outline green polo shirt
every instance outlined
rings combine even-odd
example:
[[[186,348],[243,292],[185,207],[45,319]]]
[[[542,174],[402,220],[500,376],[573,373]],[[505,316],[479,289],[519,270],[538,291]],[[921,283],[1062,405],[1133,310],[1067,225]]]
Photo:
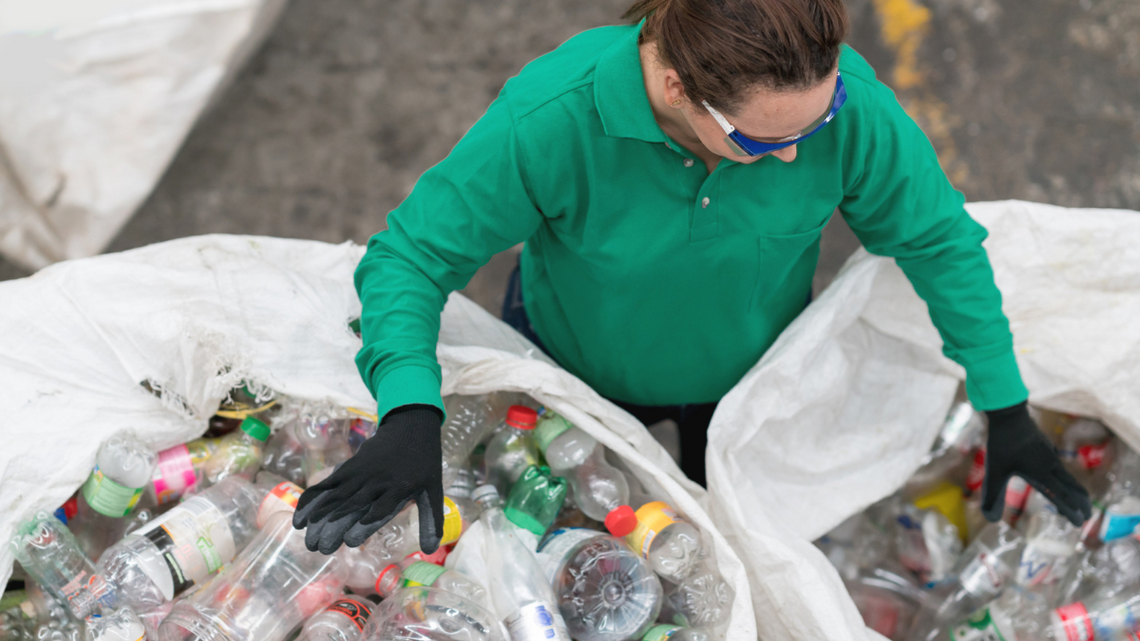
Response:
[[[948,356],[965,367],[969,397],[979,409],[995,409],[1022,402],[1027,396],[1012,350],[1012,338],[982,242],[987,232],[963,210],[963,196],[950,185],[926,137],[858,53],[844,46],[839,63],[849,98],[833,122],[799,146],[792,164],[770,156],[748,165],[723,159],[710,175],[704,162],[666,136],[655,121],[645,92],[637,43],[640,26],[614,26],[585,31],[524,67],[444,160],[423,174],[406,200],[387,217],[388,229],[372,237],[354,278],[361,298],[364,346],[356,359],[362,376],[378,400],[380,416],[401,405],[418,402],[440,406],[440,370],[434,354],[446,295],[461,288],[492,255],[525,240],[520,268],[526,309],[537,333],[560,364],[605,396],[646,406],[718,401],[765,352],[803,308],[817,263],[822,229],[837,208],[869,251],[894,258],[927,304]]]

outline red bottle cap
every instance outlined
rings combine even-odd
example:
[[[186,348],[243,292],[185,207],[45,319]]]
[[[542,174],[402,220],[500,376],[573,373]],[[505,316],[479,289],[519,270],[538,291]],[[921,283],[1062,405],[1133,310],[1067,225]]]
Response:
[[[537,413],[532,408],[516,405],[514,405],[509,408],[507,413],[506,424],[520,429],[530,430],[535,428],[537,421]]]
[[[62,506],[66,517],[69,521],[77,515],[77,497],[72,496]]]
[[[620,538],[624,537],[633,532],[638,524],[638,520],[632,507],[627,505],[621,505],[614,509],[606,516],[604,524],[609,532],[614,536]]]

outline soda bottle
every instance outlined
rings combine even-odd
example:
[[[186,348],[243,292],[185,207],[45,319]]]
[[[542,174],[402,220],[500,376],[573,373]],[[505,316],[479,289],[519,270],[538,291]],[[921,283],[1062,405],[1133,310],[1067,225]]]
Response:
[[[111,548],[100,561],[99,570],[111,585],[121,591],[126,604],[137,612],[144,612],[158,607],[206,579],[235,557],[257,533],[256,520],[262,497],[251,483],[240,477],[230,477],[175,507]]]
[[[66,604],[74,617],[80,619],[99,612],[101,608],[115,608],[118,604],[119,596],[97,571],[90,559],[84,554],[72,533],[57,519],[46,512],[40,512],[20,525],[11,543],[14,555],[26,572],[51,596]]]
[[[304,542],[305,531],[293,529],[290,514],[282,512],[273,515],[266,526],[231,564],[201,589],[175,605],[159,629],[160,641],[184,641],[191,639],[222,641],[281,641],[298,625],[342,596],[344,587],[343,564],[339,556],[307,551]]]
[[[306,623],[297,641],[355,641],[360,638],[375,605],[371,602],[353,595],[345,595],[340,597],[322,611],[310,618]]]
[[[550,468],[532,466],[528,467],[519,479],[512,485],[504,511],[507,518],[516,525],[542,537],[554,522],[565,500],[568,488],[565,479],[551,476]]]
[[[614,509],[629,502],[629,487],[625,476],[606,462],[604,448],[593,438],[558,415],[548,411],[542,417],[535,432],[535,441],[554,474],[568,479],[573,492],[574,501],[581,511],[594,520],[601,521]]]
[[[296,435],[296,421],[288,421],[283,423],[267,443],[262,465],[263,468],[299,485],[306,486],[305,463],[305,448]]]
[[[1100,532],[1100,539],[1105,542],[1131,535],[1136,526],[1140,524],[1140,454],[1124,446],[1108,474],[1110,486],[1104,500],[1105,509]]]
[[[78,513],[72,526],[83,551],[96,562],[105,549],[120,539],[128,523],[124,518],[134,509],[152,476],[157,460],[157,454],[145,444],[131,436],[113,436],[100,447],[94,468],[78,494]]]
[[[461,596],[484,607],[490,607],[486,591],[482,586],[467,576],[457,571],[448,569],[439,565],[407,558],[397,564],[391,564],[382,571],[375,583],[375,592],[385,599],[391,597],[398,589],[419,586],[438,588]]]
[[[539,455],[533,436],[538,414],[531,408],[519,405],[509,407],[504,426],[489,442],[485,454],[485,459],[488,472],[488,483],[494,485],[503,496],[511,486],[529,466],[539,464]]]
[[[446,417],[441,429],[441,443],[443,455],[443,486],[448,486],[453,482],[458,470],[467,466],[472,453],[478,444],[486,438],[494,427],[495,408],[494,395],[479,395],[475,396],[449,395],[443,399]]]
[[[375,608],[372,616],[362,635],[362,640],[373,641],[403,639],[410,640],[507,641],[508,637],[502,625],[492,613],[475,603],[457,594],[435,588],[419,587],[410,587],[397,590],[391,597],[385,599]]]
[[[149,505],[160,506],[176,501],[190,488],[194,487],[206,463],[219,447],[219,439],[198,439],[175,446],[159,453],[156,466],[147,489],[146,500]]]
[[[618,538],[594,530],[576,528],[555,530],[544,539],[537,550],[546,578],[553,586],[560,610],[572,638],[578,641],[620,641],[641,636],[654,624],[661,609],[662,586],[645,561]]]
[[[144,641],[146,637],[146,631],[142,622],[134,612],[125,606],[103,616],[94,615],[86,620],[86,641]]]
[[[694,628],[690,628],[669,624],[660,624],[653,627],[644,634],[641,641],[711,641],[712,637],[708,631]]]
[[[625,539],[632,549],[648,561],[652,570],[667,581],[678,583],[691,574],[697,566],[701,548],[700,531],[664,501],[651,501],[634,510],[629,506],[619,506],[606,517],[606,526],[612,535]]]
[[[270,435],[270,427],[258,418],[250,416],[243,420],[239,430],[230,433],[220,439],[217,450],[205,463],[204,473],[197,486],[199,490],[216,484],[227,477],[236,476],[250,481],[262,463],[265,444]]]
[[[953,571],[954,577],[939,584],[931,591],[915,619],[907,636],[910,641],[928,641],[944,633],[947,626],[963,619],[982,605],[998,596],[1004,588],[1015,577],[1025,543],[1021,534],[1002,520],[984,529],[965,551]]]
[[[560,612],[554,592],[534,557],[515,535],[514,528],[503,513],[501,498],[494,486],[486,485],[476,489],[472,497],[483,509],[481,517],[488,529],[487,548],[485,552],[488,567],[498,569],[488,577],[492,603],[497,613],[502,616],[511,641],[542,641],[547,640],[570,641],[566,625]]]

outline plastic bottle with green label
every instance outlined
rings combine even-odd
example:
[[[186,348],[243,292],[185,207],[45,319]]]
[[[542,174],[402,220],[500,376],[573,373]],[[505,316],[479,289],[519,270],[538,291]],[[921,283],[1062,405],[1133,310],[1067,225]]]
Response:
[[[605,460],[605,448],[589,435],[553,412],[547,411],[543,415],[535,431],[535,441],[554,475],[567,478],[573,491],[574,502],[584,514],[597,521],[603,521],[612,510],[630,502],[629,487],[625,476]]]
[[[397,564],[391,564],[381,572],[375,583],[375,592],[384,598],[388,598],[399,588],[422,586],[436,588],[457,594],[486,608],[490,607],[486,591],[480,584],[462,573],[435,564],[408,558]]]
[[[516,525],[530,531],[539,537],[543,536],[556,519],[565,500],[568,489],[565,479],[552,476],[549,468],[532,466],[526,469],[520,478],[513,484],[504,509],[507,518]]]
[[[78,511],[71,527],[83,550],[93,561],[97,561],[105,549],[121,539],[129,522],[125,517],[133,511],[152,477],[158,458],[157,453],[139,440],[128,435],[112,437],[101,446],[97,454],[94,468],[78,494]]]
[[[228,434],[220,440],[217,450],[205,464],[204,473],[199,480],[199,490],[216,484],[227,477],[237,476],[250,481],[261,465],[267,440],[272,432],[266,423],[255,417],[250,416],[243,420],[238,431]]]

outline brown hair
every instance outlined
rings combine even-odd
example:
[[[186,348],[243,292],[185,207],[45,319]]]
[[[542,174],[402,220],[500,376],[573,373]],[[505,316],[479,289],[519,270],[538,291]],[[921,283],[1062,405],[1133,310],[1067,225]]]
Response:
[[[636,0],[622,17],[636,23],[646,18],[640,41],[655,41],[661,64],[676,70],[688,98],[697,103],[705,99],[715,108],[726,113],[735,114],[747,91],[757,86],[775,89],[804,89],[820,83],[836,66],[840,45],[847,31],[847,14],[842,0]]]

